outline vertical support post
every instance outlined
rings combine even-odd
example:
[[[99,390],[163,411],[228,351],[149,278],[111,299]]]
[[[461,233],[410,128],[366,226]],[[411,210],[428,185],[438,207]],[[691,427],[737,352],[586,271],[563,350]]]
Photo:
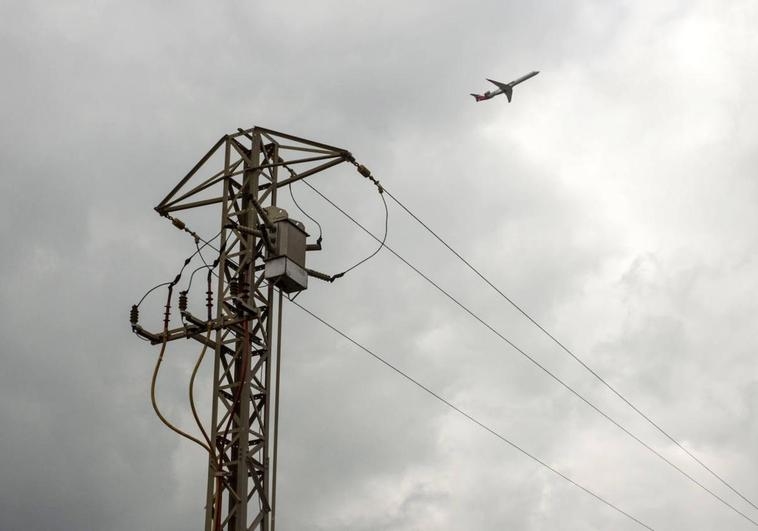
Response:
[[[210,437],[213,444],[214,454],[209,456],[206,499],[205,531],[216,531],[220,526],[223,477],[221,457],[218,452],[220,432],[218,428],[219,398],[223,384],[221,362],[223,352],[224,340],[228,333],[226,329],[217,329],[215,336],[215,344],[213,376],[213,398],[211,416],[211,432]],[[221,249],[226,249],[232,235],[227,228],[229,217],[230,175],[230,163],[231,149],[227,136],[223,145],[225,149],[224,157],[221,226]],[[221,323],[225,315],[224,299],[228,292],[225,273],[227,270],[229,253],[223,252],[219,258],[219,271],[223,273],[218,275],[216,314],[216,320]]]
[[[283,293],[279,290],[278,304],[276,354],[275,397],[274,403],[273,448],[272,483],[271,505],[272,509],[271,526],[271,531],[275,531],[276,519],[276,507],[278,467],[278,449],[279,415],[280,383],[281,368],[282,320]]]
[[[269,531],[271,508],[269,502],[269,435],[270,371],[273,293],[273,286],[263,286],[263,260],[266,252],[263,240],[248,232],[242,232],[239,227],[259,227],[262,222],[254,205],[274,205],[275,197],[269,186],[262,192],[261,179],[271,180],[261,173],[262,140],[260,134],[253,134],[251,149],[245,148],[232,137],[227,137],[226,143],[224,195],[222,201],[222,240],[225,244],[219,265],[218,310],[217,319],[241,324],[222,328],[217,333],[214,372],[212,435],[215,446],[216,459],[209,462],[205,531]],[[229,165],[230,154],[236,150],[244,160],[241,176]]]

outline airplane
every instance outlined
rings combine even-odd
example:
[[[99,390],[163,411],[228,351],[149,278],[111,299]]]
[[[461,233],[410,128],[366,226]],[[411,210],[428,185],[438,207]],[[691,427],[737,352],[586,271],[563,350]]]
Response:
[[[483,95],[472,93],[471,94],[477,102],[490,99],[500,94],[505,94],[509,102],[511,103],[513,87],[518,84],[531,78],[537,75],[540,71],[533,71],[509,83],[503,83],[489,79],[486,80],[499,87],[495,90],[485,92]]]

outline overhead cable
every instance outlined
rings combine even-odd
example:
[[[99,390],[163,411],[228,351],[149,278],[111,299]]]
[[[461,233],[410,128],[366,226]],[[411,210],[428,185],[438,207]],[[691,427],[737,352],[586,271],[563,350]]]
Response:
[[[206,268],[208,268],[212,274],[218,278],[218,274],[214,271],[215,267],[212,267],[206,260],[202,253],[202,248],[211,243],[207,242],[201,247],[199,242],[201,241],[198,237],[195,241],[195,245],[197,249],[199,258]]]
[[[176,276],[173,280],[157,284],[148,290],[141,298],[138,303],[134,306],[138,308],[149,294],[158,288],[164,286],[168,286],[172,287],[176,285],[182,277],[184,270],[196,255],[201,253],[202,248],[209,246],[215,250],[221,252],[210,243],[221,235],[222,231],[219,231],[217,234],[208,240],[205,240],[193,233],[196,245],[196,250],[184,260],[182,267]],[[197,242],[198,240],[204,243],[201,247]],[[209,266],[208,265],[203,258],[204,266],[205,267]],[[193,271],[194,274],[197,270]]]
[[[345,270],[332,276],[330,281],[333,281],[344,276],[346,274],[363,264],[378,254],[385,245],[388,235],[388,216],[389,216],[387,204],[382,193],[380,191],[380,198],[381,198],[385,213],[384,226],[384,234],[380,241],[378,238],[379,245],[376,250],[366,257]]]
[[[390,198],[464,264],[484,282],[564,351],[615,395],[698,464],[733,492],[758,511],[758,506],[692,453],[679,441],[641,410],[590,366],[537,321],[533,317],[495,285],[465,258],[399,200],[389,191],[385,187],[385,191]]]
[[[189,292],[191,288],[193,279],[195,274],[199,271],[203,269],[209,269],[211,266],[207,263],[201,266],[200,266],[191,272],[190,276],[189,281],[187,286],[184,291]]]
[[[376,250],[366,257],[350,267],[339,273],[335,274],[330,277],[323,277],[329,282],[333,282],[371,259],[379,253],[387,240],[388,234],[388,224],[389,210],[384,195],[384,190],[378,181],[371,176],[370,172],[365,166],[358,164],[353,160],[352,162],[363,176],[369,179],[376,187],[383,204],[385,216],[384,223],[384,234],[381,240],[377,238],[379,245]],[[319,229],[319,237],[317,244],[321,244],[321,227],[319,223],[306,213],[300,207],[292,194],[291,182],[289,188],[293,200],[300,210],[304,214],[318,225]],[[282,165],[290,174],[293,179],[297,176],[296,172],[286,164]],[[303,180],[304,184],[316,191],[307,181]]]
[[[497,431],[460,408],[374,352],[297,302],[290,300],[290,302],[315,319],[362,350],[393,371],[465,418],[478,426],[527,457],[579,489],[641,526],[652,531],[653,528],[636,517],[574,480],[539,458],[529,452]]]
[[[317,244],[321,243],[323,239],[323,230],[321,224],[304,210],[296,199],[293,192],[292,187],[292,181],[288,185],[287,184],[290,196],[293,202],[300,212],[310,220],[315,223],[318,228],[319,234],[317,240]]]
[[[606,413],[601,409],[548,369],[533,357],[502,334],[429,277],[395,251],[384,242],[383,246],[391,253],[463,310],[547,375],[595,411],[645,448],[674,469],[694,484],[698,486],[724,505],[757,527],[758,523],[728,502],[660,453]],[[312,189],[321,197],[366,233],[377,241],[382,241],[353,217],[308,182],[303,182]]]

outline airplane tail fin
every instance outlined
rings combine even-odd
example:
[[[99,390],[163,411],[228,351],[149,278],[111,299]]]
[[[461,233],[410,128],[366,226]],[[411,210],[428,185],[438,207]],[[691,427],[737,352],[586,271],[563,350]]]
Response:
[[[474,97],[477,102],[481,101],[485,99],[484,96],[477,94],[473,93],[469,94]]]

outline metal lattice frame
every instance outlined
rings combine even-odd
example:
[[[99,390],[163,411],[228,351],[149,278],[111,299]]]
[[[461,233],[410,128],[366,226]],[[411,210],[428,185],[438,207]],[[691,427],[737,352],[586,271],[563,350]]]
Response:
[[[221,204],[221,239],[216,316],[210,323],[185,315],[194,326],[169,332],[169,340],[185,337],[206,341],[202,332],[210,327],[216,333],[211,345],[215,350],[211,436],[215,455],[209,458],[205,531],[268,531],[273,528],[274,514],[271,500],[273,491],[271,463],[275,461],[271,415],[276,407],[273,401],[278,394],[272,393],[272,364],[274,288],[263,280],[266,230],[261,210],[277,204],[277,190],[293,182],[353,159],[347,150],[256,127],[222,137],[188,174],[155,209],[162,215],[172,217],[177,211]],[[223,167],[201,180],[200,175],[208,172],[209,161],[223,152]]]

